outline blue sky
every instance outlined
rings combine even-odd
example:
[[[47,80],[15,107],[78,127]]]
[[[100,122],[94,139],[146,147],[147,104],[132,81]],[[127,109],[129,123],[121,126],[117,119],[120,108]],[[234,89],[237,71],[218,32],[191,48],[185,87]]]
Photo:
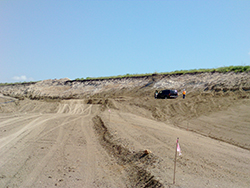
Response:
[[[112,76],[130,74],[139,74],[159,72],[169,72],[177,70],[186,70],[204,68],[214,68],[233,65],[250,65],[250,0],[244,0],[144,0],[139,1],[133,0],[84,0],[0,0],[0,83],[10,82],[35,81],[49,79],[58,79],[67,77],[71,79],[91,77]]]

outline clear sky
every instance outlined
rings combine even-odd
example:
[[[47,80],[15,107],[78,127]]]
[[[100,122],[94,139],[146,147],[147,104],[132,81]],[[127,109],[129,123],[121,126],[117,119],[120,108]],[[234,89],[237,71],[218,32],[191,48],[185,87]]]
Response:
[[[0,83],[10,82],[35,81],[50,79],[58,79],[67,77],[71,79],[91,77],[112,76],[131,74],[136,74],[169,72],[177,70],[186,70],[204,68],[217,68],[222,66],[239,65],[250,65],[250,0],[126,0],[5,0],[0,0]]]

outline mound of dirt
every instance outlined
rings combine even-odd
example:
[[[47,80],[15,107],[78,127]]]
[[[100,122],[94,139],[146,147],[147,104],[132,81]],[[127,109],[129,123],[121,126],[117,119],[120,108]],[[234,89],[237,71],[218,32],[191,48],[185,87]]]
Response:
[[[165,88],[175,89],[181,92],[184,88],[188,91],[188,95],[199,93],[202,91],[209,92],[213,91],[226,93],[228,91],[250,91],[250,73],[218,73],[200,73],[194,74],[172,75],[155,75],[143,77],[102,80],[95,80],[73,81],[66,78],[64,79],[45,80],[32,84],[24,84],[0,86],[0,94],[17,98],[24,97],[32,99],[76,99],[90,97],[104,97],[108,98],[112,97],[125,96],[138,97],[153,96],[154,90],[167,89]]]

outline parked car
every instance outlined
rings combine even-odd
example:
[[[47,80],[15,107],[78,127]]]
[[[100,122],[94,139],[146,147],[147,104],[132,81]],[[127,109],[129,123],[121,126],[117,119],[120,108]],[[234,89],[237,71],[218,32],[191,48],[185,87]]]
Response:
[[[168,90],[162,90],[157,94],[155,94],[155,98],[167,99],[168,98],[177,98],[178,96],[178,91],[176,90],[170,90],[166,89]]]

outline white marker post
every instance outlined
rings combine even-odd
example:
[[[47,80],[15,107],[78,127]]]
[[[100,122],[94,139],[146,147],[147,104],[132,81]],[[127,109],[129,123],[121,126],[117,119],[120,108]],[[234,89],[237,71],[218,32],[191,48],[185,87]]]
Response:
[[[179,140],[179,138],[177,138],[176,144],[175,153],[174,166],[174,173],[173,180],[173,184],[175,184],[175,177],[176,165],[177,151],[178,144]]]

